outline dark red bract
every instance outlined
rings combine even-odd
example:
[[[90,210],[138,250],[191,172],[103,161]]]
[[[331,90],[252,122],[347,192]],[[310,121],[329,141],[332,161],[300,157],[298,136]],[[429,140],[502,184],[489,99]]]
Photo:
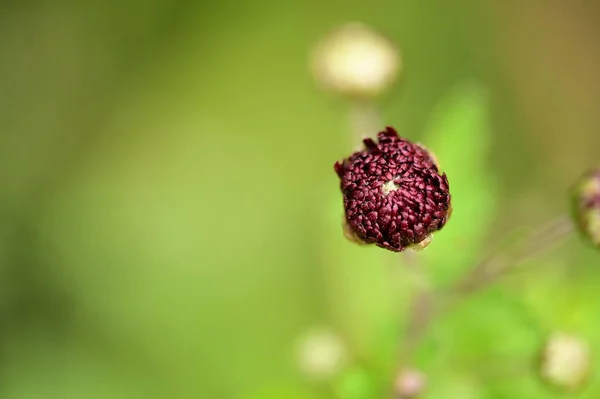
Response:
[[[398,136],[397,131],[389,127],[377,135],[378,143],[371,139],[364,139],[365,149],[353,154],[348,158],[336,163],[334,167],[341,181],[346,220],[349,228],[355,236],[365,243],[373,243],[380,247],[399,252],[412,245],[421,243],[433,232],[443,227],[449,218],[451,207],[448,181],[445,174],[440,174],[435,161],[426,149]]]

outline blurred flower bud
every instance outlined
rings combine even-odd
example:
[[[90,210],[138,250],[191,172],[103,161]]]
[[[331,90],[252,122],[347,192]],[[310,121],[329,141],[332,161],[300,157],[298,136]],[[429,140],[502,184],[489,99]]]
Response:
[[[396,396],[400,399],[411,399],[419,397],[425,390],[427,382],[426,376],[420,371],[413,369],[405,369],[400,371],[395,380],[394,385]]]
[[[572,391],[581,387],[589,375],[590,367],[590,357],[588,344],[581,338],[577,336],[559,332],[552,334],[547,342],[543,351],[540,371],[542,378],[552,385],[567,391]]]
[[[574,215],[575,221],[583,235],[591,241],[595,246],[600,247],[600,165],[588,171],[580,180],[576,186],[574,192]]]
[[[346,345],[341,338],[334,332],[327,329],[316,329],[307,333],[299,339],[297,347],[297,359],[300,370],[308,377],[317,380],[322,380],[329,379],[340,373],[348,361],[348,353]]]
[[[361,99],[370,99],[376,97],[389,88],[395,81],[400,69],[400,59],[399,52],[393,44],[387,39],[363,24],[357,23],[349,23],[329,33],[315,46],[311,60],[311,69],[314,76],[320,85],[333,92]]]

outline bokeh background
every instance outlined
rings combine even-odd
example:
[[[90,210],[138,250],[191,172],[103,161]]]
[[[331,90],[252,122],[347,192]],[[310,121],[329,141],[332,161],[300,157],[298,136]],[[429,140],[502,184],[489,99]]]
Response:
[[[325,33],[346,21],[362,21],[391,38],[402,50],[403,70],[398,87],[378,103],[386,124],[433,149],[448,174],[455,196],[453,220],[423,255],[433,283],[449,283],[512,231],[540,225],[568,210],[567,190],[582,171],[600,157],[600,3],[592,1],[501,2],[457,1],[275,1],[215,2],[171,1],[37,2],[0,2],[0,398],[135,398],[352,399],[385,397],[401,359],[397,353],[412,287],[397,255],[349,244],[341,235],[342,200],[332,165],[351,151],[347,102],[317,88],[307,66],[310,48]],[[592,354],[600,352],[600,255],[575,236],[437,321],[424,338],[412,363],[429,377],[428,398],[562,397],[562,393],[545,385],[536,375],[536,360],[547,334],[562,329],[588,340]],[[347,346],[349,364],[331,381],[314,383],[299,368],[295,344],[315,326],[334,330]],[[600,377],[593,371],[578,396],[592,399],[600,395]]]

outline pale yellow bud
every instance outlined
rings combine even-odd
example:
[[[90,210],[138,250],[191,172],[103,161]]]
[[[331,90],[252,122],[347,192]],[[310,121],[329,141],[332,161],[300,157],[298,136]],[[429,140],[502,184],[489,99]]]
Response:
[[[331,378],[337,375],[347,363],[348,359],[348,351],[345,344],[339,335],[329,329],[319,328],[308,332],[299,339],[297,346],[297,357],[298,365],[303,374],[312,379],[319,380],[323,380]]]
[[[588,343],[578,336],[557,332],[552,335],[545,346],[541,364],[541,374],[544,379],[551,384],[557,387],[568,391],[572,391],[581,387],[589,375],[591,363]]]
[[[311,70],[318,83],[326,89],[336,93],[359,99],[372,99],[391,87],[399,74],[401,63],[399,51],[389,40],[363,24],[357,23],[349,23],[329,33],[315,46],[311,60]]]

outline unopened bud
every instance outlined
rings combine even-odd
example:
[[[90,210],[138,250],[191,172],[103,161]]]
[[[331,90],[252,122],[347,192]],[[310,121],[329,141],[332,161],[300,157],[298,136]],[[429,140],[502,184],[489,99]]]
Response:
[[[419,397],[425,390],[427,382],[426,376],[420,371],[413,369],[405,369],[400,371],[394,383],[395,392],[398,399],[413,399]]]
[[[337,375],[347,363],[348,359],[348,353],[346,345],[341,338],[334,332],[328,329],[321,328],[309,332],[300,338],[297,347],[297,359],[300,370],[307,376],[312,379],[319,380],[323,380],[331,378]]]
[[[542,355],[541,369],[540,371],[542,378],[555,387],[568,391],[573,391],[582,387],[588,376],[590,371],[590,358],[589,347],[586,341],[579,337],[574,335],[559,332],[553,334],[547,342]]]
[[[600,165],[587,172],[579,181],[574,190],[574,219],[581,233],[597,247],[600,247]]]
[[[448,179],[445,173],[440,173],[435,160],[426,149],[403,138],[390,126],[377,134],[377,141],[369,138],[363,140],[364,148],[335,163],[334,169],[340,179],[340,189],[342,193],[346,219],[345,234],[351,241],[369,243],[396,252],[401,252],[409,248],[417,250],[427,247],[431,241],[432,234],[445,226],[451,214],[451,197]]]
[[[311,60],[311,68],[315,78],[324,88],[340,94],[359,99],[370,99],[376,97],[389,88],[395,81],[400,69],[400,56],[396,47],[386,38],[363,24],[357,23],[349,23],[333,31],[324,37],[315,47]]]

